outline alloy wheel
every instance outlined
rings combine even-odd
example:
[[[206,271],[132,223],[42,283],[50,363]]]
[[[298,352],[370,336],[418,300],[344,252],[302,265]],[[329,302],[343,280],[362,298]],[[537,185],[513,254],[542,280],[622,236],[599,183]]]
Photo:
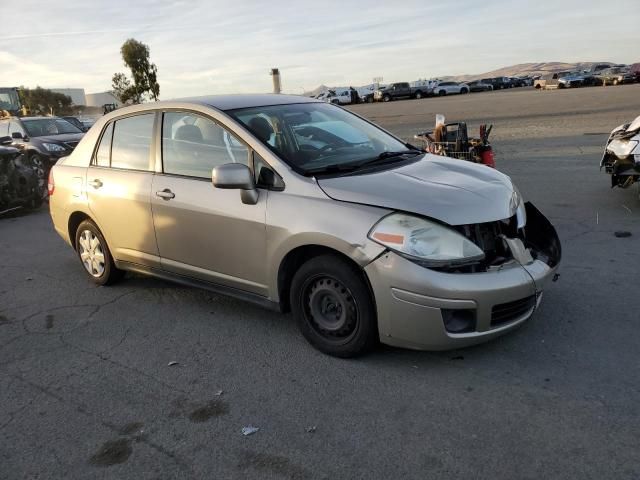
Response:
[[[90,275],[96,278],[100,277],[104,274],[105,268],[105,254],[99,238],[95,233],[89,230],[83,230],[78,241],[78,252],[85,268]]]

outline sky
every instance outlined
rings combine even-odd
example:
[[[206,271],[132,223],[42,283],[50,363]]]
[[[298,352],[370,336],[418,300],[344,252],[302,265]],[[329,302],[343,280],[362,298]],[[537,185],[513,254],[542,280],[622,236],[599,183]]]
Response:
[[[222,93],[268,92],[272,88],[270,68],[280,67],[284,92],[298,94],[324,84],[333,86],[364,85],[381,76],[385,82],[407,81],[438,76],[481,73],[518,63],[556,61],[609,61],[619,63],[640,62],[640,0],[519,1],[485,0],[323,1],[239,0],[235,2],[207,0],[97,0],[44,2],[40,0],[21,0],[13,15],[2,14],[0,33],[0,87],[19,86],[53,88],[84,88],[87,94],[109,90],[114,72],[127,72],[120,55],[120,45],[130,37],[148,44],[152,60],[157,66],[162,99]]]

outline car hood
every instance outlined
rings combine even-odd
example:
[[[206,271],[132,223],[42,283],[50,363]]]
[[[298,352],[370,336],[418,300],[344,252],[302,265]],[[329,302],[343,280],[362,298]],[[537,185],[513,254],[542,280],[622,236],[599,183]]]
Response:
[[[509,218],[515,214],[517,205],[513,205],[516,192],[509,177],[489,167],[460,160],[427,154],[420,160],[394,169],[359,175],[353,175],[331,178],[318,178],[318,184],[327,195],[336,200],[364,204],[419,214],[442,221],[451,225],[475,224],[500,220]]]
[[[85,133],[74,133],[70,134],[61,134],[45,136],[31,137],[31,140],[42,142],[60,143],[71,142],[76,142],[80,141],[83,137]]]

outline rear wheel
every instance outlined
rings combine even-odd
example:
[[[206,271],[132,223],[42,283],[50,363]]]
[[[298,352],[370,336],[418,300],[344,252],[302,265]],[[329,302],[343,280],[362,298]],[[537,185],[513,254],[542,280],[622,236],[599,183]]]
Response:
[[[293,315],[304,337],[315,347],[324,353],[339,357],[352,357],[366,352],[376,345],[378,338],[376,314],[371,295],[362,274],[357,268],[338,256],[329,254],[316,257],[303,264],[293,277],[290,298]]]
[[[389,102],[391,99],[392,98],[388,95],[384,95],[386,96],[383,96],[383,102]]]
[[[76,251],[84,268],[93,282],[99,285],[106,285],[114,283],[121,279],[125,275],[123,271],[116,268],[111,254],[107,244],[102,234],[96,225],[90,220],[84,220],[77,228],[75,240]]]
[[[446,91],[444,90],[440,90],[438,93],[439,96],[444,96],[446,95]]]
[[[421,99],[422,97],[422,93],[421,91],[417,91],[415,94],[415,98],[417,99]]]
[[[462,94],[467,94],[469,93],[469,89],[465,88],[462,88],[460,92]]]

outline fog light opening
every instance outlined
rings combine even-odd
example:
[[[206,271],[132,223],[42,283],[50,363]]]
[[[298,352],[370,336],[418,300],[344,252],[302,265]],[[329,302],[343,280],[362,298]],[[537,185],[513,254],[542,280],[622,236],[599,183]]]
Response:
[[[445,328],[449,333],[467,333],[475,330],[476,317],[475,310],[469,309],[443,309],[441,310]]]

